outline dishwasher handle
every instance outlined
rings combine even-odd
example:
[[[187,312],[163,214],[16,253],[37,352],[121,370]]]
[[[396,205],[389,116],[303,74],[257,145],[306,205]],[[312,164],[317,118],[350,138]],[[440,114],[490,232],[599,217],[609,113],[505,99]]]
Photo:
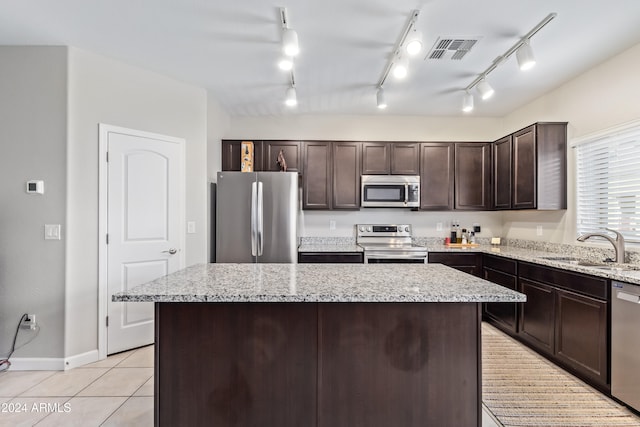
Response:
[[[638,304],[640,304],[640,296],[623,292],[618,290],[617,295],[616,295],[618,299]]]

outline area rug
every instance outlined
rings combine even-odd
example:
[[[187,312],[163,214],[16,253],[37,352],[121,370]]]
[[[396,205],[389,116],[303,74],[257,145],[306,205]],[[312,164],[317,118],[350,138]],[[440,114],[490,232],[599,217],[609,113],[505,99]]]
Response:
[[[501,424],[506,427],[596,427],[633,426],[640,427],[640,419],[625,407],[615,402],[491,326],[483,323],[482,332],[482,363],[483,403]]]

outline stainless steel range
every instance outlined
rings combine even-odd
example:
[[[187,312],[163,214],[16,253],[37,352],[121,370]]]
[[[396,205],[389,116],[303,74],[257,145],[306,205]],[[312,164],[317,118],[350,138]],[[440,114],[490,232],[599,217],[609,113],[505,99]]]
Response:
[[[356,224],[356,243],[364,249],[364,263],[427,263],[427,248],[412,243],[412,229],[410,224]]]

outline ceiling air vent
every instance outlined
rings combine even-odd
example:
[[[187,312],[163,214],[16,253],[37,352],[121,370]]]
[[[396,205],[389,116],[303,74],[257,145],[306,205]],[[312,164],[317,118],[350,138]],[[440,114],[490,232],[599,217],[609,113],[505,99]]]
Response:
[[[452,37],[439,37],[431,50],[426,55],[425,60],[429,59],[438,60],[446,59],[457,60],[461,60],[473,47],[479,40],[479,37],[474,38]]]

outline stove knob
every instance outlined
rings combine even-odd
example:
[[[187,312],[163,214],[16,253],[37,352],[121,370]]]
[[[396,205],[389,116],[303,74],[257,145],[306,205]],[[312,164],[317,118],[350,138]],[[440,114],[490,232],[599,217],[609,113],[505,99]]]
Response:
[[[405,226],[405,229],[403,229],[407,232],[411,231],[410,230],[409,226]]]
[[[363,232],[365,231],[365,227],[364,226],[360,226],[359,229],[362,233]]]
[[[366,228],[366,231],[371,232],[372,230],[372,226],[371,228],[370,226]]]

